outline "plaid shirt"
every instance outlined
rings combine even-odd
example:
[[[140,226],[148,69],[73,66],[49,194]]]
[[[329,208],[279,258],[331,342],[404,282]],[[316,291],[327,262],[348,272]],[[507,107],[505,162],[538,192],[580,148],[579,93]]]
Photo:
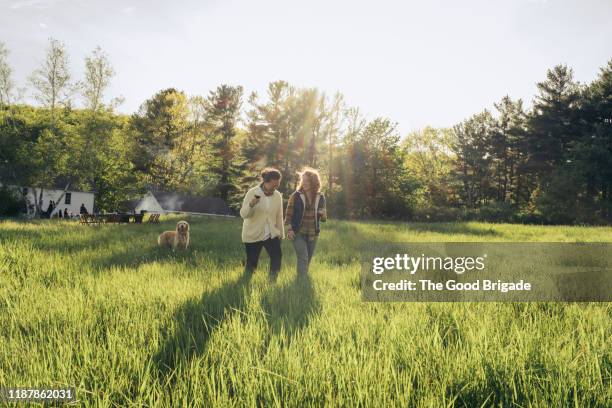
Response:
[[[304,193],[305,203],[304,212],[301,225],[299,231],[300,234],[309,241],[314,241],[317,236],[315,221],[316,214],[315,210],[314,201],[310,203]],[[294,200],[300,198],[296,198],[296,195],[291,195],[289,199],[285,215],[285,222],[288,226],[289,230],[291,230],[291,219],[293,215],[294,207]]]
[[[306,203],[304,210],[304,214],[302,220],[302,224],[300,228],[300,234],[309,241],[314,241],[317,235],[316,232],[315,218],[316,216],[315,212],[314,201],[310,203],[308,199],[305,194],[304,196]]]

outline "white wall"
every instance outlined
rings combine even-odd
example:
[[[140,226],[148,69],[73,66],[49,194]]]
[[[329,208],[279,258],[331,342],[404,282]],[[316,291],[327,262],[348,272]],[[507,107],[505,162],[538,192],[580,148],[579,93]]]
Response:
[[[81,204],[84,204],[87,210],[90,214],[93,213],[94,201],[94,194],[89,192],[68,191],[71,195],[70,204],[66,204],[66,198],[65,194],[60,203],[56,202],[62,194],[64,190],[43,189],[43,198],[42,211],[46,211],[51,200],[55,201],[57,206],[62,212],[66,209],[74,214],[79,214]],[[34,194],[40,194],[40,188],[34,189],[27,187],[28,191],[26,198],[30,204],[34,204],[38,197],[34,197]],[[23,186],[19,189],[23,192]]]

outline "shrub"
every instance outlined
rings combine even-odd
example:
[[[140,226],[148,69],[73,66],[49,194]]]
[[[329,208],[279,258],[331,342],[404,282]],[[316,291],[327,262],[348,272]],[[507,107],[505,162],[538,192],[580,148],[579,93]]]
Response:
[[[26,208],[25,200],[21,194],[16,190],[12,188],[6,186],[2,186],[0,189],[0,216],[17,216],[21,212],[25,212]]]
[[[477,219],[481,221],[498,222],[508,222],[513,220],[514,213],[515,211],[513,207],[510,203],[496,202],[488,203],[479,208],[477,212]]]
[[[415,209],[413,213],[412,220],[418,222],[444,222],[464,220],[468,215],[464,209],[454,207],[432,206],[431,207],[419,208]]]

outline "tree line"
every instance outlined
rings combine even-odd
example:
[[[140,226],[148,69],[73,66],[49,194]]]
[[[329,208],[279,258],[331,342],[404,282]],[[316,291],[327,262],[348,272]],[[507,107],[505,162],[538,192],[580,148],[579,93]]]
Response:
[[[304,165],[320,169],[331,215],[343,218],[382,218],[425,221],[477,219],[495,221],[551,223],[609,223],[612,219],[612,59],[593,82],[584,85],[574,80],[572,68],[560,64],[547,71],[528,110],[521,101],[505,96],[497,103],[450,128],[425,128],[401,137],[395,122],[385,117],[368,118],[358,108],[347,105],[341,94],[328,95],[315,88],[298,88],[282,80],[270,83],[264,95],[245,94],[242,86],[222,85],[204,95],[190,95],[173,88],[163,89],[150,97],[130,116],[115,111],[122,98],[108,99],[106,93],[115,73],[108,56],[98,47],[85,60],[84,78],[74,81],[64,43],[51,38],[42,66],[30,75],[26,88],[16,88],[6,47],[0,43],[0,183],[34,187],[42,199],[42,189],[54,186],[95,192],[97,210],[115,211],[148,189],[221,197],[236,209],[246,189],[256,183],[258,171],[265,166],[277,167],[283,174],[280,192],[287,193],[296,187],[296,174]],[[24,92],[31,92],[38,104],[34,106],[22,103]],[[43,212],[37,199],[36,212]]]

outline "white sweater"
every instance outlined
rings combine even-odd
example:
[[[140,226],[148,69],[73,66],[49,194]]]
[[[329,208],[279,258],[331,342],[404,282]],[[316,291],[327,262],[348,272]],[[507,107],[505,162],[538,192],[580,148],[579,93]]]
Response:
[[[240,214],[243,219],[242,236],[242,242],[250,243],[264,240],[266,223],[268,223],[270,228],[271,238],[280,237],[285,239],[283,217],[283,203],[282,194],[276,190],[273,194],[272,199],[268,208],[262,205],[261,201],[252,208],[249,204],[257,193],[263,199],[265,195],[261,187],[259,185],[250,189],[245,196],[242,206],[240,210]]]

